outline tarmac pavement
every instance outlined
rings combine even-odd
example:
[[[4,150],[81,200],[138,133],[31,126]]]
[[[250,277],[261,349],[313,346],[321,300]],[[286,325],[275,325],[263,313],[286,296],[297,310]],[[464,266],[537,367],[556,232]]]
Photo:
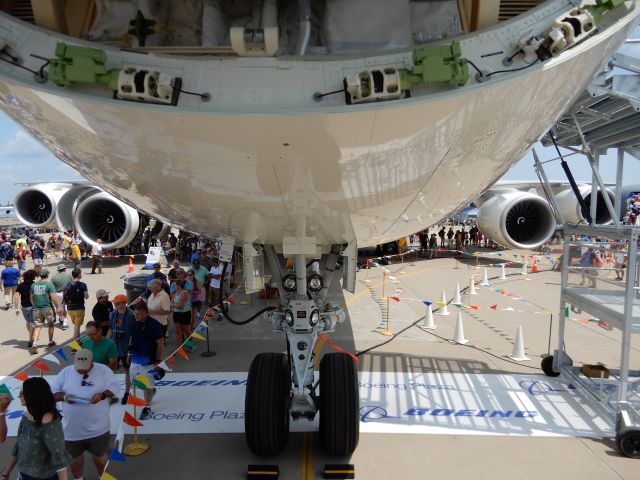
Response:
[[[475,264],[497,264],[504,260],[490,252],[486,257],[458,261],[450,256],[431,260],[405,258],[403,262],[386,266],[392,279],[379,267],[359,271],[354,295],[332,287],[328,302],[347,306],[348,317],[328,339],[348,351],[358,352],[373,347],[370,352],[360,356],[359,371],[476,373],[480,374],[540,374],[540,358],[557,347],[560,273],[547,271],[551,265],[542,265],[539,273],[521,276],[519,264],[507,267],[508,280],[498,280],[500,268],[487,267],[492,287],[478,287],[478,296],[462,296],[463,302],[478,308],[463,309],[464,332],[471,344],[464,346],[449,341],[454,335],[458,308],[449,305],[451,316],[434,315],[436,330],[419,329],[426,310],[424,301],[439,302],[443,288],[450,301],[457,281],[464,290],[473,274],[478,281],[483,273]],[[286,451],[276,458],[260,458],[250,454],[242,434],[152,435],[150,449],[144,456],[129,458],[126,463],[111,462],[107,471],[117,479],[150,478],[160,480],[175,478],[245,479],[248,464],[279,464],[282,479],[320,479],[324,463],[354,463],[357,478],[370,480],[387,479],[461,478],[488,479],[640,479],[640,461],[620,456],[611,439],[362,433],[357,450],[350,459],[328,458],[322,452],[314,433],[292,433]],[[218,371],[227,372],[247,371],[255,353],[285,350],[284,336],[273,332],[270,323],[260,318],[243,328],[224,321],[210,323],[211,347],[218,355],[205,359],[197,352],[175,366],[175,371],[188,372]],[[577,364],[601,362],[611,367],[619,366],[621,332],[602,328],[585,314],[571,314],[566,327],[566,349]],[[13,311],[0,311],[0,374],[11,375],[36,359],[26,350],[26,331],[21,315],[17,318]],[[89,285],[88,317],[95,300],[95,291],[101,287],[109,291],[111,297],[124,292],[121,277],[127,270],[126,259],[106,261],[102,275],[89,275],[90,268],[83,268],[83,280]],[[265,300],[240,294],[230,310],[235,317],[242,318],[265,306]],[[517,326],[522,325],[528,362],[512,362],[504,356],[512,351]],[[640,343],[636,334],[632,339],[631,367],[640,366]],[[14,439],[10,438],[0,448],[0,465],[5,462]],[[57,344],[71,340],[72,330],[55,330]],[[88,461],[86,479],[98,477]],[[173,351],[175,339],[170,331],[167,348]],[[380,334],[386,329],[397,335],[390,338]],[[322,345],[321,354],[332,350],[328,345]],[[391,294],[401,301],[385,300]],[[40,347],[41,354],[53,348]],[[47,267],[55,270],[55,261]],[[127,434],[125,444],[132,440]]]

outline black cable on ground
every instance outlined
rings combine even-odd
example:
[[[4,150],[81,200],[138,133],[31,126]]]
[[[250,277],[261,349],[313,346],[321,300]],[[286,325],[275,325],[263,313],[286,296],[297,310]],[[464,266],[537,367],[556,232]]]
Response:
[[[244,325],[249,323],[254,320],[261,315],[266,312],[271,311],[276,309],[276,307],[270,306],[262,309],[247,319],[242,321],[236,321],[225,312],[224,303],[224,279],[228,263],[224,262],[223,270],[222,271],[220,281],[220,297],[219,308],[223,316],[231,323],[235,325]]]

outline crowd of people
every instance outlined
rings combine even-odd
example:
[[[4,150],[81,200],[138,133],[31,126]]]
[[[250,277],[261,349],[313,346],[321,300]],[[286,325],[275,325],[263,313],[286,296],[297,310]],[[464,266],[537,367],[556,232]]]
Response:
[[[62,328],[73,325],[73,337],[80,345],[72,365],[61,370],[50,384],[38,377],[24,381],[20,397],[26,411],[20,422],[17,439],[10,461],[0,472],[0,480],[8,477],[17,464],[22,479],[66,479],[68,467],[73,479],[82,479],[84,474],[84,453],[88,451],[99,474],[104,471],[109,452],[109,405],[116,402],[127,403],[132,379],[144,375],[153,387],[143,392],[148,405],[141,410],[140,419],[149,417],[155,391],[154,384],[164,373],[158,365],[163,359],[171,321],[174,326],[176,344],[181,344],[191,335],[203,309],[220,304],[220,288],[223,282],[232,282],[231,273],[223,279],[223,264],[217,259],[217,243],[200,238],[189,247],[188,267],[176,258],[165,275],[159,262],[153,265],[153,271],[147,275],[147,290],[135,299],[121,293],[111,298],[108,291],[98,288],[93,295],[96,301],[91,308],[91,320],[85,323],[92,293],[84,281],[81,265],[72,259],[73,238],[67,248],[64,235],[55,235],[54,242],[35,235],[12,241],[3,256],[4,269],[0,273],[1,285],[5,298],[5,307],[24,319],[28,336],[27,347],[32,354],[38,354],[41,330],[47,328],[48,346],[55,347],[54,333],[56,324]],[[7,395],[0,395],[0,441],[5,441],[7,434],[5,415],[10,399]],[[91,273],[101,274],[102,249],[92,250]],[[45,265],[45,252],[60,257],[54,276]],[[122,397],[115,373],[122,371],[125,375],[125,387]],[[8,240],[6,235],[2,240],[3,246]]]

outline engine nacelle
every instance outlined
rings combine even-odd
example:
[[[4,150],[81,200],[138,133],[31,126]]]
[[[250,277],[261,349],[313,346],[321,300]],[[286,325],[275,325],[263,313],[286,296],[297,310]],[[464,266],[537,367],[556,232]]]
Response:
[[[56,212],[58,203],[62,196],[71,188],[71,184],[61,183],[46,183],[44,184],[34,185],[19,192],[14,199],[15,210],[17,218],[24,224],[32,228],[56,228]]]
[[[136,210],[105,192],[101,192],[90,196],[82,201],[77,207],[74,223],[76,229],[85,241],[94,245],[99,237],[102,241],[102,248],[107,249],[120,248],[129,244],[136,236],[139,226],[139,215]]]
[[[485,236],[506,247],[530,249],[536,248],[552,237],[556,227],[556,220],[548,203],[545,199],[535,194],[513,190],[506,190],[487,199],[478,210],[478,224],[480,229]]]
[[[87,198],[92,195],[102,192],[101,188],[91,185],[81,185],[73,187],[69,190],[59,199],[55,216],[56,222],[59,229],[66,232],[74,229],[74,220],[77,208],[80,203]]]
[[[559,209],[566,223],[576,224],[587,221],[582,214],[579,204],[572,190],[569,188],[558,193],[555,198]],[[598,189],[597,196],[596,217],[594,220],[596,224],[604,225],[612,223],[613,220],[607,208],[602,191]],[[591,185],[579,185],[578,189],[587,206],[590,210],[591,196]],[[615,200],[615,194],[609,190],[605,190],[613,206]]]

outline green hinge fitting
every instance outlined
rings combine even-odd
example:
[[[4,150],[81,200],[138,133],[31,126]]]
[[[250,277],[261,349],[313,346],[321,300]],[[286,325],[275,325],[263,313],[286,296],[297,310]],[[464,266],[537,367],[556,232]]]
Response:
[[[96,84],[105,85],[110,89],[116,91],[118,86],[119,69],[110,69],[106,68],[107,56],[103,50],[97,48],[74,46],[60,42],[56,45],[55,58],[51,60],[48,70],[49,79],[57,85],[62,86],[73,84]]]
[[[425,83],[446,83],[451,85],[462,86],[466,84],[470,77],[468,66],[466,59],[461,56],[460,44],[457,42],[453,42],[447,45],[423,47],[414,50],[414,65],[411,70],[405,69],[400,70],[401,90],[410,90],[413,85]]]

